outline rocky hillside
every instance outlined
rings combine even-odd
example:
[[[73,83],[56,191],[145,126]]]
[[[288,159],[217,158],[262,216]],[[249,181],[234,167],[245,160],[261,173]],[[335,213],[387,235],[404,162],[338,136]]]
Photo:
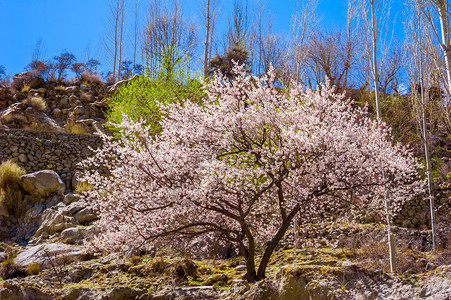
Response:
[[[0,123],[5,128],[40,130],[81,134],[88,134],[100,128],[105,121],[105,99],[108,95],[107,85],[102,82],[46,82],[39,78],[33,77],[28,71],[15,76],[10,88],[4,87],[0,89]]]

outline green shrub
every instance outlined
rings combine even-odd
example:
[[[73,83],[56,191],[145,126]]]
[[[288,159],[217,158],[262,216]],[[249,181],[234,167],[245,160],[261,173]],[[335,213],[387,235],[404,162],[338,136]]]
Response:
[[[159,106],[169,103],[179,102],[181,103],[187,99],[196,102],[201,102],[204,95],[201,84],[195,80],[191,80],[186,84],[182,84],[175,81],[167,81],[160,79],[149,79],[143,76],[137,76],[127,83],[119,87],[113,95],[107,99],[109,110],[107,120],[110,122],[119,124],[122,120],[122,114],[124,113],[130,117],[133,121],[138,121],[141,117],[146,121],[147,125],[151,125],[152,130],[151,134],[157,134],[162,131],[160,121],[163,116]]]
[[[21,212],[21,206],[23,197],[22,192],[21,179],[21,175],[25,174],[24,170],[16,164],[9,160],[4,162],[0,166],[0,193],[4,195],[4,197],[0,198],[4,207],[5,207],[9,214],[18,217]]]

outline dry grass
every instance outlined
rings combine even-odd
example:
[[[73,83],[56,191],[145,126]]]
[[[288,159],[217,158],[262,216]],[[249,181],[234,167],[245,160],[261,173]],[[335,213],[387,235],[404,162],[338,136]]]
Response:
[[[28,265],[27,266],[27,273],[30,275],[35,275],[39,274],[40,270],[40,265],[38,263],[34,262]]]
[[[26,101],[27,104],[32,107],[39,111],[44,111],[47,109],[47,105],[44,99],[40,97],[31,97],[33,98],[28,98]]]
[[[80,80],[85,84],[90,84],[90,83],[94,84],[98,84],[100,85],[104,83],[98,76],[88,73],[87,74],[83,74],[80,76]]]
[[[22,93],[28,92],[30,88],[30,86],[26,84],[25,83],[21,90]]]
[[[17,253],[16,254],[13,248],[7,245],[3,244],[4,245],[1,245],[6,254],[6,258],[0,265],[0,278],[7,279],[16,278],[14,277],[22,276],[26,276],[25,272],[21,271],[18,267],[14,262],[14,258],[16,257]]]
[[[9,213],[11,215],[15,216],[19,216],[21,212],[21,206],[23,197],[22,192],[21,179],[21,175],[25,175],[25,170],[20,167],[15,163],[10,160],[3,162],[0,166],[0,190],[4,196],[2,203]]]
[[[88,183],[84,182],[78,182],[75,187],[75,191],[77,194],[81,194],[85,192],[91,191],[92,190],[94,186]]]

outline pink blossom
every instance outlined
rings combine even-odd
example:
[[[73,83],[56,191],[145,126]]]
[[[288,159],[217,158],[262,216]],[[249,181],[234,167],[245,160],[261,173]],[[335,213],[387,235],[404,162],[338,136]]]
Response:
[[[217,239],[224,239],[237,245],[247,260],[248,281],[259,280],[264,277],[266,265],[274,248],[283,236],[295,215],[300,214],[302,220],[311,221],[337,211],[353,199],[360,199],[361,203],[381,207],[380,199],[388,187],[395,193],[397,188],[415,179],[416,161],[404,146],[392,142],[389,128],[383,123],[369,117],[366,109],[353,106],[351,101],[338,94],[326,83],[317,91],[295,88],[285,93],[273,87],[274,73],[258,78],[247,76],[241,67],[235,67],[237,75],[233,83],[217,74],[206,87],[207,99],[202,106],[188,101],[182,104],[173,104],[164,108],[169,115],[160,123],[164,129],[160,136],[151,136],[141,122],[133,122],[125,116],[121,125],[123,137],[119,142],[103,134],[104,146],[96,151],[96,155],[82,162],[86,171],[84,179],[96,188],[86,196],[99,209],[103,234],[96,242],[96,246],[103,249],[116,249],[124,245],[139,247],[145,243],[152,243],[160,240],[171,241],[176,237],[189,239],[201,235],[214,233]],[[254,268],[255,245],[264,242],[267,246],[259,268]],[[108,176],[102,176],[102,168],[108,168]],[[350,192],[354,198],[347,197]]]

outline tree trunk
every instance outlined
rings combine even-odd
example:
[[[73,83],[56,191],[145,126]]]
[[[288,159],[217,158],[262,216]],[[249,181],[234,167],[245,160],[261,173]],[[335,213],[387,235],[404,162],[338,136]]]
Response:
[[[135,12],[134,37],[134,46],[133,59],[132,74],[135,75],[136,58],[137,44],[137,31],[138,13],[138,4],[137,0],[135,0]]]
[[[245,277],[248,282],[254,282],[258,280],[256,275],[255,266],[255,242],[251,232],[244,220],[240,224],[243,231],[248,241],[248,246],[247,250],[244,246],[244,254],[246,262],[246,266],[247,272],[244,277]]]
[[[205,40],[204,57],[204,65],[203,63],[204,77],[207,78],[208,76],[208,61],[210,42],[210,30],[211,32],[210,23],[210,18],[211,20],[210,11],[210,0],[207,0],[206,23],[206,36]]]
[[[124,4],[123,0],[122,1],[121,3],[120,14],[121,21],[120,26],[120,31],[119,50],[118,71],[118,75],[117,77],[120,81],[121,77],[121,67],[122,57],[123,39],[123,35],[124,17]]]
[[[428,184],[428,189],[430,205],[431,227],[433,250],[437,249],[436,248],[436,234],[435,222],[434,199],[431,172],[431,166],[430,157],[427,139],[427,128],[426,117],[425,106],[424,91],[424,87],[423,80],[421,80],[421,87],[422,109],[422,126],[423,141],[425,152],[426,167]],[[422,69],[420,63],[420,73],[422,77]]]
[[[435,3],[437,3],[441,28],[442,41],[441,45],[445,61],[445,65],[447,80],[447,90],[448,94],[451,94],[451,55],[450,38],[449,17],[448,12],[446,8],[446,5],[443,0],[439,0]]]
[[[298,213],[300,206],[296,205],[281,225],[275,236],[273,238],[268,244],[266,248],[258,269],[256,279],[257,281],[261,280],[265,278],[265,274],[266,268],[269,262],[269,260],[275,248],[278,244],[286,232],[290,224],[294,217]]]
[[[375,0],[372,0],[371,3],[372,28],[372,62],[374,82],[375,94],[377,117],[379,119],[382,117],[381,112],[381,106],[379,96],[379,88],[378,84],[379,78],[378,74],[377,53],[377,38],[376,17],[377,17],[375,11]]]
[[[432,184],[431,171],[431,166],[430,157],[427,140],[427,132],[425,110],[423,106],[422,118],[423,126],[423,140],[425,151],[426,165],[428,184],[428,189],[430,206],[431,226],[432,240],[433,248],[431,249],[435,250],[436,248],[436,233],[434,203],[434,196]]]
[[[392,273],[393,273],[397,270],[396,263],[396,254],[395,241],[392,233],[391,226],[391,215],[389,211],[388,198],[388,193],[387,191],[385,198],[385,206],[386,214],[387,228],[387,232],[389,251],[390,271]]]
[[[117,58],[118,38],[118,32],[119,12],[119,0],[117,0],[116,5],[116,9],[114,9],[113,13],[115,14],[114,39],[114,46],[113,65],[113,76],[116,81],[116,68]]]

